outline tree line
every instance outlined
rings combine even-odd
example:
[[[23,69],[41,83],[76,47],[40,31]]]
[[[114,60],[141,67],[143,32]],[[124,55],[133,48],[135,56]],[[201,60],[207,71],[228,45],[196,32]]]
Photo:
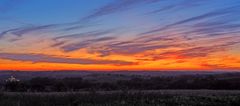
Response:
[[[18,92],[55,92],[78,91],[84,91],[101,90],[105,91],[116,90],[149,90],[172,89],[214,89],[221,90],[219,89],[225,90],[223,89],[232,90],[239,90],[240,88],[240,77],[222,78],[215,77],[214,75],[201,76],[197,76],[185,75],[187,76],[169,77],[132,77],[131,79],[125,80],[120,80],[109,82],[93,81],[81,78],[65,78],[59,79],[55,78],[39,77],[33,78],[29,80],[23,81],[17,81],[9,82],[11,81],[1,83],[1,91]]]

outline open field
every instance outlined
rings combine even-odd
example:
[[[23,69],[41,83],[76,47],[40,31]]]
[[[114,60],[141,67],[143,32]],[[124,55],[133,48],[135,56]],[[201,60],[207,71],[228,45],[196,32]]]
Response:
[[[0,106],[34,106],[50,106],[240,106],[240,90],[149,90],[147,91],[100,91],[78,92],[53,92],[49,93],[45,92],[31,93],[3,92],[0,96]]]

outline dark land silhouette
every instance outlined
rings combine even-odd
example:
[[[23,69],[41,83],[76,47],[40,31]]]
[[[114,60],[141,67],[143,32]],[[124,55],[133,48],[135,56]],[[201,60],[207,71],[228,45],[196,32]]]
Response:
[[[1,80],[0,86],[1,90],[0,95],[0,106],[31,106],[33,103],[36,106],[237,106],[240,102],[240,72],[140,72],[142,71],[134,72],[125,72],[121,71],[117,72],[99,72],[77,71],[45,72],[27,72],[5,71],[0,72]]]

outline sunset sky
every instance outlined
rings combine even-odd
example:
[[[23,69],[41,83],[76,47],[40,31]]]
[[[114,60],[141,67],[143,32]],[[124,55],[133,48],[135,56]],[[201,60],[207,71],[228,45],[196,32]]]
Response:
[[[240,70],[240,0],[0,0],[0,70]]]

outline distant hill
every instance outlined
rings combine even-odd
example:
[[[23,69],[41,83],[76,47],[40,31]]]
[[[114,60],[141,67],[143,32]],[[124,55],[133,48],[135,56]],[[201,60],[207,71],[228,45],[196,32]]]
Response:
[[[106,81],[110,80],[129,79],[133,77],[152,77],[156,76],[165,77],[173,76],[192,75],[213,75],[211,74],[222,76],[220,75],[225,76],[225,74],[237,73],[238,72],[233,72],[215,71],[214,72],[208,71],[110,71],[112,72],[106,71],[0,71],[0,81],[3,81],[11,76],[13,76],[21,80],[27,80],[36,77],[42,77],[57,78],[76,77],[81,77],[85,79],[93,80],[97,80],[101,81],[102,80]]]

